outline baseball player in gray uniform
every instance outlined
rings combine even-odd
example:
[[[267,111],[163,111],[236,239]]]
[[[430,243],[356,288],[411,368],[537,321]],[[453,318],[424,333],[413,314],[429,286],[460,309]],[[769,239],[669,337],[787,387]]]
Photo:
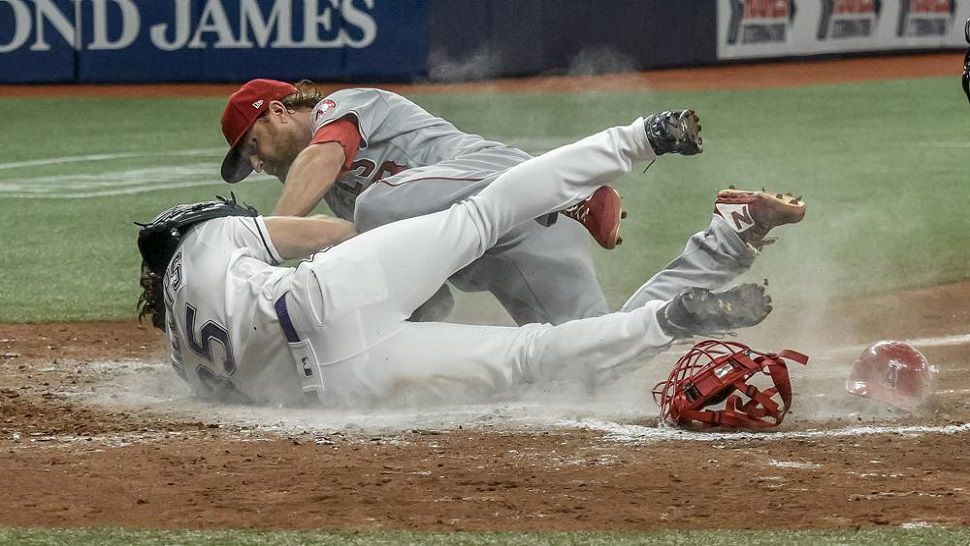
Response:
[[[417,387],[447,403],[488,399],[523,381],[581,378],[666,348],[674,338],[757,325],[772,309],[762,286],[743,285],[718,293],[695,287],[684,288],[668,300],[648,299],[628,310],[554,325],[532,324],[521,327],[475,326],[434,322],[411,322],[406,319],[452,275],[477,259],[516,226],[580,202],[605,183],[630,170],[634,161],[650,161],[657,155],[643,117],[630,125],[615,127],[524,162],[491,177],[481,190],[445,210],[378,227],[317,253],[354,233],[347,222],[333,218],[263,217],[231,200],[175,206],[141,229],[138,242],[143,261],[141,313],[167,332],[172,344],[173,362],[183,377],[202,392],[243,402],[298,404],[308,396],[327,406],[371,407]],[[796,213],[801,209],[787,200],[749,199],[748,192],[735,192],[725,214],[755,222],[742,232],[767,234],[766,211]],[[455,173],[449,166],[406,174],[397,181],[406,186],[412,177],[449,181]],[[296,268],[278,267],[279,261],[308,256]],[[755,204],[787,203],[758,208]]]
[[[239,182],[255,169],[280,178],[285,188],[272,214],[306,216],[324,199],[336,216],[353,221],[360,232],[395,221],[445,209],[484,188],[499,173],[530,158],[526,152],[461,131],[398,94],[376,89],[343,89],[323,98],[309,81],[294,86],[280,81],[259,79],[248,82],[230,97],[222,118],[222,128],[230,148],[222,166],[221,176],[230,183]],[[546,227],[535,222],[516,225],[479,259],[450,277],[453,284],[464,291],[491,291],[518,324],[561,322],[608,313],[609,309],[595,275],[584,226],[606,249],[619,243],[620,197],[611,187],[603,186],[588,199],[570,207],[566,214],[578,222],[562,221]],[[656,113],[647,120],[648,133],[658,153],[698,154],[703,148],[696,116],[689,111]],[[417,311],[416,319],[442,319],[451,306],[450,294],[439,290],[437,298]]]

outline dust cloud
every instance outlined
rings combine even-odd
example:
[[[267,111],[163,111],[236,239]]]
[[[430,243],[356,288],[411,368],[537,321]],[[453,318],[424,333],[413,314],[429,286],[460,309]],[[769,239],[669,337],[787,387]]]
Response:
[[[805,197],[808,208],[805,219],[798,225],[781,227],[771,233],[779,238],[776,244],[766,246],[750,274],[768,278],[774,311],[763,324],[739,335],[754,348],[771,351],[790,349],[810,355],[809,365],[790,364],[794,398],[792,415],[805,422],[884,421],[911,417],[908,413],[849,393],[845,390],[845,381],[856,359],[869,344],[883,338],[904,339],[906,334],[880,323],[887,317],[868,313],[860,307],[866,300],[857,293],[875,289],[885,282],[885,273],[899,266],[899,256],[891,246],[879,244],[875,235],[865,257],[855,260],[847,250],[853,248],[855,238],[866,235],[866,226],[872,227],[872,212],[864,208],[827,207],[825,203],[814,203],[809,187]]]
[[[636,71],[635,59],[630,55],[617,52],[605,46],[598,45],[585,48],[575,56],[566,72],[570,76],[588,76],[602,74],[610,74]]]
[[[484,46],[462,58],[453,58],[440,49],[431,51],[428,62],[429,68],[428,81],[440,83],[451,83],[485,80],[504,77],[515,77],[514,69],[502,52]],[[582,49],[572,58],[564,69],[548,71],[545,75],[564,75],[574,77],[590,76],[604,74],[620,74],[638,70],[633,56],[615,51],[607,47],[596,45]],[[490,86],[489,82],[483,81],[483,85]]]
[[[449,83],[482,80],[499,77],[504,74],[502,68],[503,64],[501,54],[483,46],[466,57],[461,59],[450,58],[446,53],[440,50],[433,50],[429,55],[428,61],[429,71],[428,78],[433,82]]]

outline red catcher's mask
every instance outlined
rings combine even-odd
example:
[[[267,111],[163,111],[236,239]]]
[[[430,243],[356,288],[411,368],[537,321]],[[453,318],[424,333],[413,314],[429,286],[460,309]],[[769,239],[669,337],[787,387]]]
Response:
[[[667,380],[656,385],[653,391],[654,398],[660,408],[661,421],[675,426],[708,428],[715,427],[749,429],[767,428],[779,425],[791,407],[792,391],[785,359],[806,365],[810,357],[789,349],[776,354],[756,351],[741,343],[707,340],[696,344],[676,364]],[[773,386],[763,390],[747,382],[756,373],[763,373],[771,379]],[[724,402],[722,410],[712,408]]]
[[[846,382],[847,392],[882,402],[907,411],[914,411],[929,398],[933,390],[933,385],[937,371],[918,350],[908,343],[891,340],[882,340],[869,345],[856,360]]]

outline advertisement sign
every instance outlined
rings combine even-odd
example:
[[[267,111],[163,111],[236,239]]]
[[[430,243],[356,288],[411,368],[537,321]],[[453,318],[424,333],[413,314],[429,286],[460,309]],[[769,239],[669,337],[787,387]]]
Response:
[[[0,0],[0,82],[27,82],[44,83],[71,82],[76,80],[76,57],[75,53],[77,17],[75,6],[70,0],[39,0],[33,3],[22,0]]]
[[[970,2],[958,0],[718,0],[718,59],[736,59],[814,55],[847,52],[853,52],[955,48],[964,46],[964,22],[970,15]]]
[[[0,0],[0,68],[21,68],[0,72],[0,81],[54,81],[72,78],[82,82],[145,81],[236,81],[258,75],[283,79],[350,79],[377,73],[392,79],[412,77],[426,69],[426,1],[393,2],[381,0]]]

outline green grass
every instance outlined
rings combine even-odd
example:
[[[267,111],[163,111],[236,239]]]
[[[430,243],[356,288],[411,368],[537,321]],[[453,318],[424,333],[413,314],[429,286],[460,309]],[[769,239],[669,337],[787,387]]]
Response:
[[[42,545],[155,545],[399,545],[415,544],[441,546],[475,546],[510,544],[531,546],[548,545],[575,545],[612,546],[668,544],[676,545],[747,546],[784,544],[788,546],[841,545],[875,545],[886,546],[923,545],[942,546],[967,544],[970,539],[970,531],[963,529],[946,529],[837,531],[698,531],[646,533],[622,532],[559,533],[475,533],[465,532],[443,533],[409,532],[275,532],[251,531],[131,531],[108,529],[80,530],[20,530],[0,529],[0,542],[7,544]]]
[[[596,251],[602,284],[614,306],[678,252],[688,236],[707,224],[714,190],[733,183],[741,187],[784,189],[805,195],[810,211],[803,225],[778,229],[781,241],[763,254],[751,275],[770,278],[775,292],[817,297],[928,285],[967,278],[970,264],[965,235],[970,231],[965,165],[970,139],[966,107],[953,77],[762,91],[625,93],[418,95],[412,98],[466,130],[517,143],[537,151],[631,119],[644,112],[681,106],[695,107],[702,116],[707,151],[699,157],[663,157],[645,174],[630,174],[617,182],[631,216],[624,226],[624,245],[614,252]],[[173,203],[200,200],[233,190],[244,200],[268,211],[278,192],[278,184],[265,178],[230,187],[218,181],[223,141],[218,126],[223,99],[0,99],[4,130],[0,136],[0,300],[0,322],[62,320],[122,319],[134,317],[138,268],[133,220],[146,220]],[[41,189],[69,180],[137,179],[144,174],[123,175],[127,170],[169,170],[196,169],[172,179],[213,184],[102,197],[74,198],[70,186],[52,198],[12,197],[10,183]],[[73,156],[121,153],[144,154],[93,161],[15,166],[9,164]],[[197,156],[171,155],[184,150],[201,150]]]

